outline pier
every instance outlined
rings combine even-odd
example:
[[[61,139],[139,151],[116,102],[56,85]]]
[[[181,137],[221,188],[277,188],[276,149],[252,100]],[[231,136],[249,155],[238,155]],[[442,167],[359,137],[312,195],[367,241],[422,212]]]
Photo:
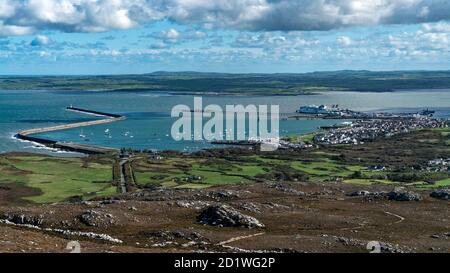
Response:
[[[48,147],[66,151],[77,152],[91,155],[94,154],[99,154],[116,153],[119,151],[113,148],[82,144],[71,142],[60,142],[42,138],[31,136],[35,134],[51,132],[63,130],[111,123],[125,120],[126,116],[123,116],[96,111],[77,108],[71,106],[66,108],[66,110],[92,115],[105,117],[105,119],[96,120],[62,125],[32,129],[21,131],[15,137],[22,140],[38,143]]]

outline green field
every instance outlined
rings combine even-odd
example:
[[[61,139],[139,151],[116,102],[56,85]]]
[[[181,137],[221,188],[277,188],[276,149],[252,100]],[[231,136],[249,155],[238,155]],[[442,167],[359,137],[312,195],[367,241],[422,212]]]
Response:
[[[450,177],[449,179],[445,179],[443,180],[437,181],[433,184],[419,184],[418,187],[421,188],[436,188],[449,187],[450,185]]]
[[[200,152],[192,154],[162,153],[163,160],[155,160],[144,153],[138,153],[130,160],[137,188],[155,187],[170,188],[204,188],[218,185],[239,184],[262,182],[293,182],[297,181],[314,183],[318,182],[339,181],[345,183],[366,185],[381,184],[400,185],[425,189],[450,187],[450,173],[445,170],[428,170],[428,162],[433,159],[448,157],[449,129],[443,130],[424,130],[367,143],[363,145],[334,145],[317,149],[306,149],[299,151],[280,150],[272,153],[261,153],[254,150],[230,149],[208,151],[212,154],[206,156]],[[21,154],[0,155],[0,185],[18,185],[9,193],[14,194],[15,189],[19,198],[35,202],[44,203],[64,201],[74,197],[85,199],[112,195],[116,193],[116,188],[112,182],[112,166],[116,160],[107,157],[83,158],[58,158],[46,156]],[[374,170],[371,166],[384,166],[383,170]]]
[[[75,196],[81,196],[86,199],[102,196],[107,196],[116,193],[116,187],[112,186],[112,163],[107,161],[91,162],[83,162],[83,159],[77,158],[55,158],[43,156],[4,156],[0,158],[0,171],[2,175],[0,178],[0,184],[18,183],[24,186],[39,190],[41,194],[35,196],[25,197],[27,200],[40,203],[60,202]]]
[[[219,162],[207,162],[201,159],[187,158],[170,158],[156,163],[143,160],[145,159],[135,160],[133,167],[137,182],[140,186],[149,186],[149,185],[180,188],[202,188],[216,185],[231,184],[239,184],[252,182],[248,177],[264,172],[260,167],[253,165],[235,165],[225,161]]]

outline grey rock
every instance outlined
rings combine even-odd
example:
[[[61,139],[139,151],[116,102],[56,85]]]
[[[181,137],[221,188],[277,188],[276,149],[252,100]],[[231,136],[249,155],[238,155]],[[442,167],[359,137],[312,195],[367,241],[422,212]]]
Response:
[[[200,201],[192,201],[184,200],[180,200],[175,203],[176,205],[177,206],[183,208],[187,208],[202,209],[210,205],[208,202]]]
[[[380,245],[381,252],[384,253],[402,253],[409,252],[403,249],[398,245],[394,245],[389,243],[383,243],[383,241]]]
[[[350,196],[354,197],[357,196],[366,196],[370,195],[370,192],[369,191],[361,190],[360,191],[356,191],[349,194],[347,195]]]
[[[0,215],[0,219],[5,220],[6,220],[15,224],[21,225],[25,225],[40,226],[43,224],[43,216],[39,215],[40,216],[34,216],[26,215],[22,213],[6,213],[1,216]]]
[[[392,191],[387,194],[389,200],[400,201],[418,201],[422,200],[421,196],[418,194],[413,192],[403,191]]]
[[[255,213],[261,213],[260,207],[254,203],[250,202],[246,202],[244,203],[240,203],[239,205],[239,209],[252,212]]]
[[[208,196],[214,199],[226,199],[239,198],[240,196],[238,192],[233,190],[219,190],[215,191],[212,191],[208,193]]]
[[[100,203],[100,204],[105,205],[117,204],[124,203],[124,202],[125,201],[116,199],[110,198],[108,199],[102,200]]]
[[[100,212],[92,210],[89,210],[85,212],[78,216],[78,219],[84,224],[88,226],[97,227],[108,226],[112,225],[116,223],[115,219],[113,215]]]
[[[448,189],[445,189],[441,190],[437,190],[433,191],[430,195],[430,197],[442,200],[449,200],[450,198],[450,190]]]
[[[215,205],[207,208],[202,212],[198,218],[199,222],[208,225],[226,227],[237,227],[258,228],[262,228],[265,226],[260,221],[253,217],[241,213],[235,209],[227,205]]]
[[[307,194],[303,192],[299,191],[296,190],[285,186],[286,185],[280,184],[273,184],[275,185],[270,185],[269,187],[285,193],[300,196],[306,196]]]

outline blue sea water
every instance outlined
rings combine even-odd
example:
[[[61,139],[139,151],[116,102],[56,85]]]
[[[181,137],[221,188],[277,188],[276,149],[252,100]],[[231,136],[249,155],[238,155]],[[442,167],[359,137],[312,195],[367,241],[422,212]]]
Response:
[[[21,130],[91,120],[92,116],[66,111],[65,108],[70,105],[82,108],[119,114],[127,116],[127,120],[115,123],[48,133],[39,135],[54,140],[84,142],[89,144],[119,148],[126,147],[138,149],[172,150],[189,151],[212,147],[209,143],[202,141],[186,141],[176,142],[170,135],[171,128],[175,119],[169,117],[172,107],[179,104],[193,106],[194,97],[151,92],[79,92],[29,91],[0,91],[0,152],[17,151],[40,152],[49,153],[50,151],[32,143],[20,141],[12,137]],[[357,92],[333,92],[311,95],[289,96],[251,96],[247,97],[237,96],[211,96],[203,97],[203,105],[217,104],[223,107],[230,104],[279,105],[281,113],[293,113],[300,105],[321,104],[337,104],[341,107],[361,111],[415,112],[425,108],[436,110],[436,117],[450,118],[450,90],[420,90],[385,93]],[[280,130],[282,135],[305,133],[316,131],[320,126],[336,124],[336,120],[280,120]],[[89,142],[80,138],[80,134],[85,135]],[[110,134],[105,134],[105,130],[109,130]]]

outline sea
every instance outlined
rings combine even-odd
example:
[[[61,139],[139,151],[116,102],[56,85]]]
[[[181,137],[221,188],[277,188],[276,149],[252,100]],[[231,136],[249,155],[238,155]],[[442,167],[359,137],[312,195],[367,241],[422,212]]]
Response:
[[[171,128],[176,119],[171,117],[171,109],[177,105],[186,105],[193,108],[194,96],[188,95],[176,95],[156,91],[116,92],[67,91],[36,91],[26,90],[16,91],[0,90],[0,153],[16,151],[51,154],[63,156],[71,156],[76,154],[54,150],[29,142],[17,140],[14,135],[21,130],[87,121],[97,118],[79,113],[67,111],[66,107],[71,105],[75,107],[123,115],[128,119],[114,123],[41,134],[37,136],[59,141],[71,141],[107,147],[155,150],[174,150],[187,152],[214,147],[214,145],[206,141],[175,141],[171,135]],[[409,91],[383,92],[327,92],[294,96],[203,96],[203,105],[215,104],[224,107],[228,105],[278,105],[282,117],[294,113],[301,105],[338,105],[343,108],[366,112],[378,112],[413,113],[427,108],[436,111],[435,116],[441,118],[450,118],[450,90],[411,90]],[[315,132],[322,126],[333,125],[342,121],[336,120],[280,119],[280,135],[285,136]]]

